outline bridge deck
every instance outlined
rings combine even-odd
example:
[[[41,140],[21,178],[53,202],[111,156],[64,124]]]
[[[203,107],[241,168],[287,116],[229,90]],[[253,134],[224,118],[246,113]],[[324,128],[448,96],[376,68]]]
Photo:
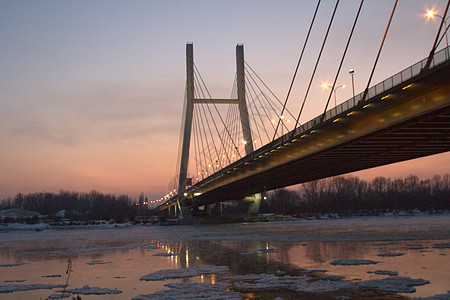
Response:
[[[186,196],[186,204],[198,206],[226,200],[240,200],[249,195],[264,191],[309,181],[430,155],[450,151],[450,61],[446,61],[427,72],[423,72],[388,88],[383,88],[383,92],[374,95],[366,101],[361,101],[347,110],[334,108],[335,114],[328,112],[326,120],[316,125],[319,116],[294,132],[289,133],[205,179],[189,189]],[[163,209],[176,204],[176,197],[159,207]]]

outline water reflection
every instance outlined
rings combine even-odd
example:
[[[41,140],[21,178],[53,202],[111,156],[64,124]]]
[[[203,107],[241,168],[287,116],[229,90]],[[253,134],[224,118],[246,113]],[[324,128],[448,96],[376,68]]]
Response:
[[[116,288],[124,292],[119,295],[108,295],[108,299],[118,299],[131,298],[141,294],[148,294],[164,289],[167,282],[201,282],[216,283],[222,280],[219,274],[202,274],[198,277],[149,282],[140,280],[141,276],[165,269],[191,268],[202,265],[228,266],[231,274],[237,275],[267,273],[274,274],[281,271],[291,275],[304,274],[305,270],[327,270],[326,274],[345,276],[345,280],[354,281],[385,278],[372,273],[376,270],[398,271],[399,275],[430,280],[430,285],[418,287],[415,296],[429,296],[439,293],[444,293],[450,288],[448,284],[450,259],[450,248],[434,249],[433,244],[446,242],[450,240],[423,240],[384,242],[365,242],[359,241],[337,242],[305,241],[277,241],[266,235],[261,235],[261,239],[228,239],[204,240],[190,237],[184,240],[170,236],[161,236],[160,231],[168,229],[152,228],[131,228],[126,231],[104,230],[93,231],[89,230],[59,232],[13,233],[1,233],[5,241],[0,246],[0,265],[21,264],[13,267],[0,267],[0,285],[4,285],[11,281],[30,283],[60,284],[66,281],[65,273],[68,258],[72,258],[74,271],[71,276],[69,284],[75,289],[86,284],[107,288]],[[334,266],[329,263],[335,259],[366,259],[378,261],[378,265],[360,266]],[[44,298],[51,294],[50,290],[16,292],[8,295],[9,299]],[[192,228],[181,227],[175,229],[181,232],[190,230],[200,237],[199,232],[209,232],[215,235],[222,229],[232,231],[228,226],[211,228],[204,227]],[[398,257],[379,257],[378,253],[401,252],[405,255]],[[277,228],[272,226],[270,233],[276,234]],[[247,227],[239,234],[252,232]],[[49,275],[62,275],[59,277],[42,277]],[[269,228],[264,225],[257,225],[257,228]],[[324,273],[317,272],[316,277]],[[89,299],[90,295],[82,298]]]

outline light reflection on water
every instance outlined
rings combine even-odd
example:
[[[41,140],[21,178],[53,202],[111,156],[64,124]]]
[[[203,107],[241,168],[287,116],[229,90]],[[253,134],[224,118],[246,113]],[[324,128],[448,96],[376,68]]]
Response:
[[[70,256],[73,262],[73,271],[69,282],[70,288],[79,288],[85,285],[122,290],[123,294],[102,296],[84,296],[81,298],[129,299],[140,294],[149,294],[167,288],[163,285],[172,282],[217,282],[221,276],[205,275],[193,278],[159,281],[139,281],[141,276],[161,270],[191,267],[199,265],[227,265],[232,274],[273,273],[280,269],[293,274],[302,270],[324,269],[329,271],[324,274],[345,276],[345,280],[356,282],[362,280],[379,279],[388,277],[371,273],[376,270],[398,271],[399,275],[430,280],[430,285],[416,287],[417,292],[411,296],[429,296],[446,292],[450,287],[448,280],[450,276],[450,248],[434,249],[433,244],[450,242],[449,231],[450,223],[448,219],[435,222],[406,222],[403,231],[399,229],[397,220],[389,228],[384,221],[381,227],[378,222],[367,221],[364,226],[356,228],[352,222],[339,221],[339,229],[334,222],[331,229],[327,222],[221,225],[217,226],[138,227],[122,229],[89,229],[56,231],[48,230],[40,232],[0,232],[0,265],[22,263],[23,265],[8,267],[0,267],[0,285],[15,284],[63,284],[66,280],[67,261]],[[45,298],[57,289],[0,294],[1,299]],[[343,266],[334,266],[329,263],[335,259],[364,259],[378,261],[377,265]],[[322,241],[304,237],[330,235],[330,231],[336,235],[347,235],[346,241]],[[440,238],[436,240],[418,239],[409,239],[412,234],[428,231],[430,238]],[[360,241],[365,232],[370,232],[372,238],[374,229],[379,233],[376,241]],[[377,253],[400,252],[405,254],[397,257],[379,257]],[[383,241],[383,237],[391,240],[394,232],[399,240]],[[173,253],[179,255],[165,256],[153,256],[162,253]],[[358,231],[353,238],[347,236],[353,231]],[[41,277],[56,274],[62,277]],[[422,249],[412,249],[412,245]]]

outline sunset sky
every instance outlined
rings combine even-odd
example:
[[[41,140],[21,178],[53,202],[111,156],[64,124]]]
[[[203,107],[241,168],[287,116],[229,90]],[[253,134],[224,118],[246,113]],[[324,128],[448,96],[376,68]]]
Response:
[[[167,192],[168,185],[175,173],[185,85],[185,46],[188,41],[194,43],[194,60],[214,98],[226,98],[230,95],[235,73],[235,45],[244,43],[246,61],[281,99],[285,98],[317,1],[240,1],[113,1],[39,1],[1,0],[0,9],[0,199],[13,196],[19,192],[57,192],[62,189],[85,192],[95,189],[104,193],[136,195],[142,192],[150,198],[160,197]],[[434,8],[442,15],[447,1],[404,0],[399,2],[372,84],[379,82],[426,57],[430,51],[439,25],[438,18],[427,20],[424,16],[426,10]],[[355,69],[355,91],[360,93],[367,83],[394,1],[390,0],[366,0],[338,83],[351,86],[350,68]],[[345,0],[341,2],[301,121],[305,122],[321,113],[328,94],[319,87],[322,81],[332,82],[360,1]],[[376,176],[402,178],[413,173],[423,178],[449,173],[450,153],[364,171],[354,174],[369,180]],[[335,2],[330,0],[323,0],[305,57],[290,102],[291,110],[297,113]],[[352,96],[351,88],[338,90],[338,102],[343,102]]]

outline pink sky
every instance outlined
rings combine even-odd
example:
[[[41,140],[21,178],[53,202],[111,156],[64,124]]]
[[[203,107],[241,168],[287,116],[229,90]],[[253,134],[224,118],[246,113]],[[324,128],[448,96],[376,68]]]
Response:
[[[0,106],[0,199],[13,196],[17,193],[68,190],[87,192],[93,189],[106,193],[137,195],[142,192],[151,198],[164,195],[175,172],[185,84],[185,43],[193,41],[195,62],[214,97],[224,98],[230,95],[235,72],[235,44],[245,44],[245,58],[277,95],[284,100],[315,6],[315,1],[146,1],[53,1],[39,2],[7,0],[0,2]],[[400,1],[372,83],[377,83],[427,56],[434,41],[439,20],[427,20],[423,16],[427,9],[435,8],[442,14],[446,1]],[[365,86],[394,1],[366,1],[339,83],[351,85],[347,69],[355,68],[355,89],[358,94]],[[320,87],[320,82],[332,80],[359,1],[342,1],[309,98],[301,123],[321,113],[326,97]],[[414,173],[422,178],[449,173],[450,155],[447,153],[370,170],[354,174],[368,180],[376,176],[402,178]],[[300,72],[291,99],[290,110],[297,112],[325,29],[334,5],[333,1],[323,1],[303,68]],[[339,103],[351,97],[351,89],[339,89]]]

